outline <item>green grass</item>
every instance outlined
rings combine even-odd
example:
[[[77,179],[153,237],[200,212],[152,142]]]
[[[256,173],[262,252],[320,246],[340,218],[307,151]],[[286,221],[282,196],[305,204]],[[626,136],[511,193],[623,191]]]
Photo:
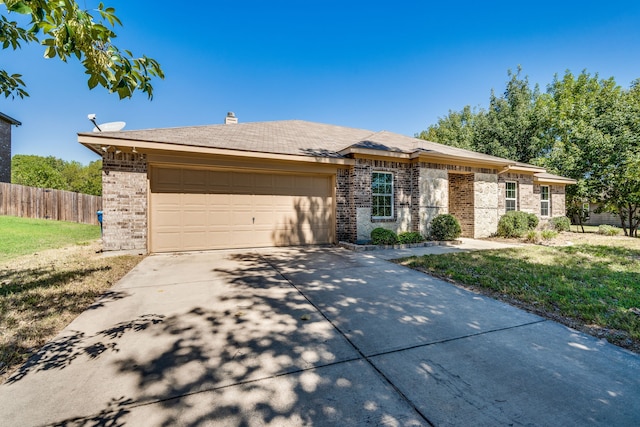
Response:
[[[413,257],[397,260],[404,265],[463,284],[487,290],[498,298],[517,301],[524,307],[541,314],[567,318],[580,325],[601,330],[612,330],[618,337],[606,335],[608,339],[618,343],[630,339],[640,343],[640,316],[630,310],[640,308],[640,250],[635,243],[627,247],[621,246],[619,239],[609,245],[585,244],[562,247],[529,246],[511,249]]]
[[[22,218],[7,216],[0,216],[0,263],[24,255],[35,253],[42,250],[59,248],[64,246],[82,244],[100,238],[100,226],[58,221]]]
[[[597,233],[598,229],[598,226],[588,225],[584,225],[584,232],[587,233]],[[571,224],[570,229],[571,232],[575,232],[582,233],[582,229],[580,226],[576,225],[572,225]]]

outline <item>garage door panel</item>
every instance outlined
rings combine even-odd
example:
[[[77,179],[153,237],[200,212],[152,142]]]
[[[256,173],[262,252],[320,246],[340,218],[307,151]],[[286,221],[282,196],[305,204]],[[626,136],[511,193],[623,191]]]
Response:
[[[290,175],[271,173],[253,173],[233,171],[195,170],[152,167],[151,200],[151,251],[156,252],[307,244],[330,243],[333,238],[333,214],[332,179],[328,176]]]

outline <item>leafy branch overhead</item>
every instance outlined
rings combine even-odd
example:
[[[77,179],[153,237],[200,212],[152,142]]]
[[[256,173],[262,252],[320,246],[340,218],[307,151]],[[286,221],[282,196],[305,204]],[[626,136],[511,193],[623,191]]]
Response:
[[[4,4],[7,14],[14,13],[30,17],[30,23],[26,27],[0,14],[0,41],[3,49],[18,49],[25,43],[38,42],[45,46],[44,57],[49,58],[57,57],[66,63],[69,57],[74,57],[82,63],[88,76],[88,85],[91,90],[99,85],[105,88],[112,93],[117,93],[120,99],[131,97],[136,90],[146,93],[149,99],[153,99],[153,87],[151,83],[154,76],[163,80],[164,74],[159,63],[155,60],[146,56],[136,57],[128,50],[121,50],[111,42],[118,36],[112,29],[117,25],[122,25],[113,8],[100,3],[95,11],[81,10],[76,1],[68,0],[53,1],[49,0],[0,0],[0,4]],[[21,75],[0,70],[0,89],[5,97],[17,97],[23,98],[28,95]]]

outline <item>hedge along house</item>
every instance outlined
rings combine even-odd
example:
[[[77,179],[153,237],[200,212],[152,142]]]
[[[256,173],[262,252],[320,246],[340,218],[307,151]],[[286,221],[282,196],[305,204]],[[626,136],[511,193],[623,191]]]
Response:
[[[384,131],[379,132],[294,120],[205,126],[79,134],[79,142],[103,157],[104,250],[132,249],[161,252],[334,243],[367,241],[373,228],[382,227],[396,231],[418,231],[427,235],[431,219],[440,213],[451,213],[459,219],[465,237],[485,237],[495,232],[499,217],[508,210],[520,210],[535,213],[543,218],[565,215],[565,188],[572,180],[546,173],[542,168]]]

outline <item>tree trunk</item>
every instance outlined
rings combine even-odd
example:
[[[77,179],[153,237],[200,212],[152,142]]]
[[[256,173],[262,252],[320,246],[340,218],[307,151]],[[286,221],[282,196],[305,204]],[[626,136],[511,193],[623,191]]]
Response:
[[[627,231],[626,225],[626,221],[625,214],[623,207],[619,205],[618,208],[618,212],[621,222],[621,228],[623,229],[625,237],[629,235]]]

